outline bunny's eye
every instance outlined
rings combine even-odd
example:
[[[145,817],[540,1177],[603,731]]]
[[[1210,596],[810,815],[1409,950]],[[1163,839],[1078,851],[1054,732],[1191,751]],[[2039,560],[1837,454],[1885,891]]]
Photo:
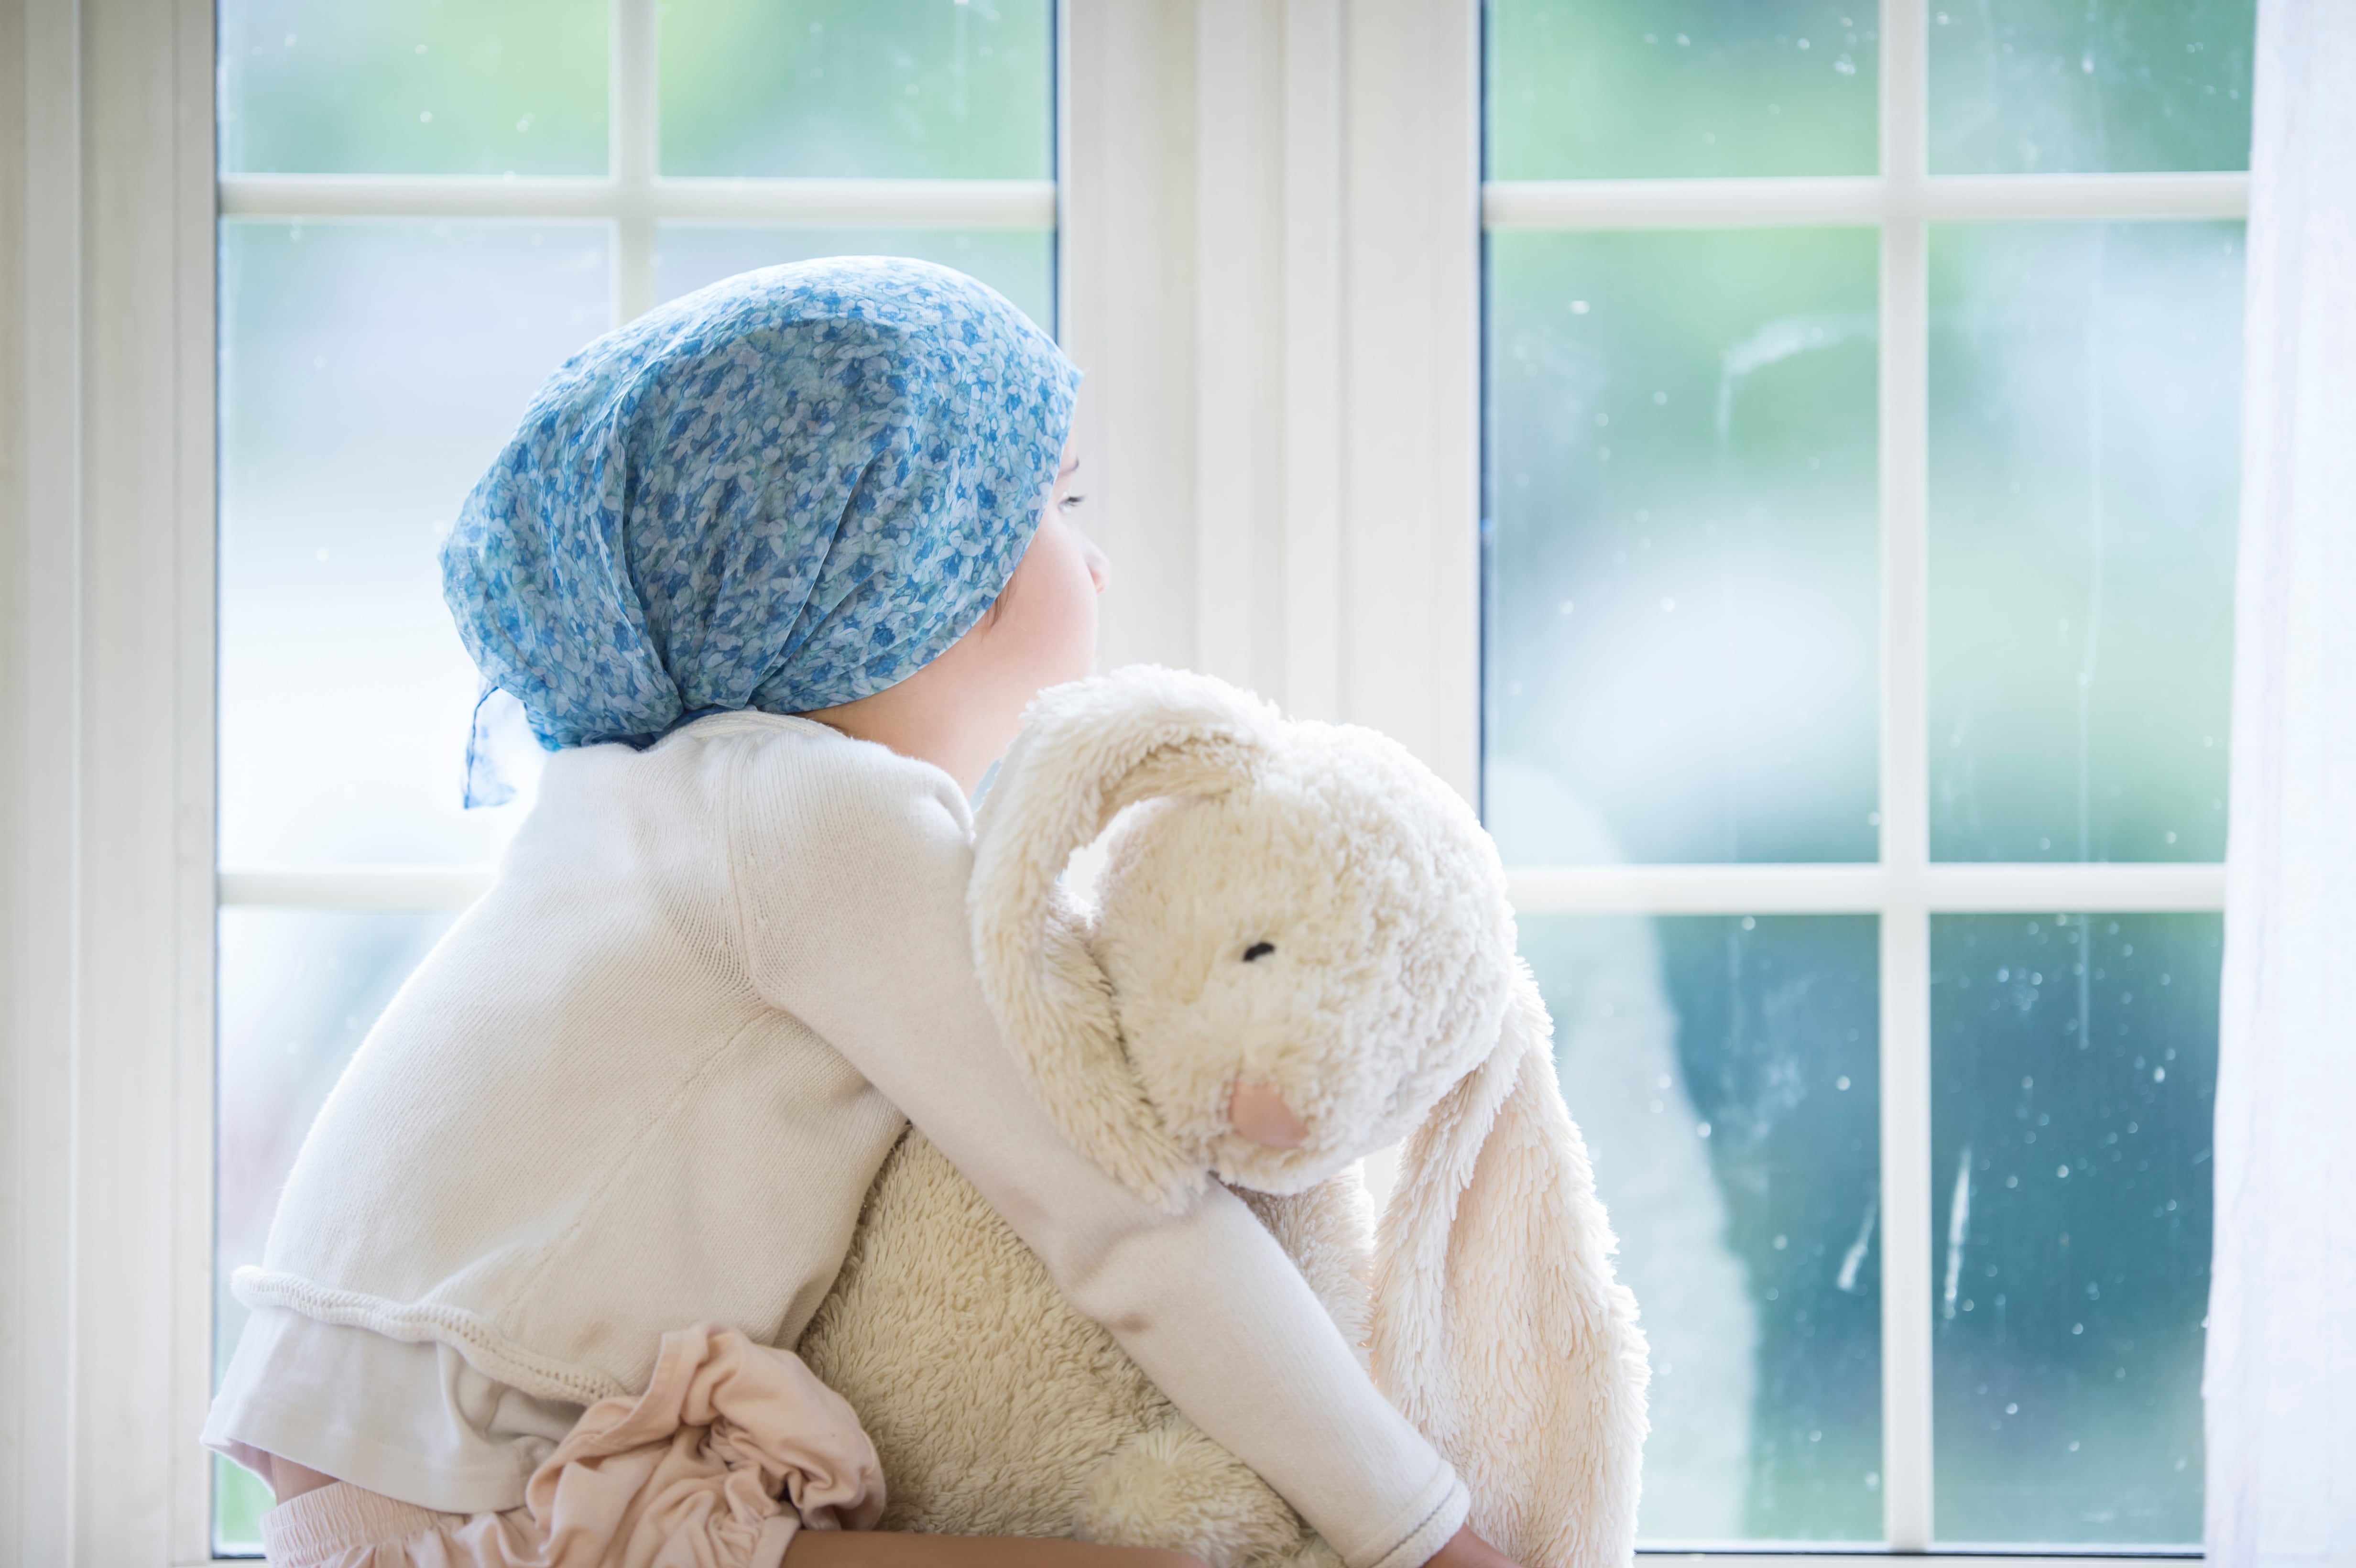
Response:
[[[1242,955],[1243,961],[1248,963],[1273,953],[1275,948],[1273,944],[1264,941],[1253,943],[1245,950]]]

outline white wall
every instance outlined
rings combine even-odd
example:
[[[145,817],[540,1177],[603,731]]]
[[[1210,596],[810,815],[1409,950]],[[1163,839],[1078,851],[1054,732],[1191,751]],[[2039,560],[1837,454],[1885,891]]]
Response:
[[[209,1108],[211,640],[211,16],[208,5],[163,0],[14,0],[0,21],[8,123],[0,135],[0,347],[6,357],[0,430],[6,454],[0,560],[0,871],[5,878],[0,924],[0,1083],[5,1083],[5,1360],[0,1360],[0,1443],[6,1444],[0,1552],[18,1563],[161,1563],[202,1555],[201,1461],[183,1453],[204,1392]]]
[[[1396,735],[1470,795],[1476,752],[1477,10],[1468,0],[1079,0],[1070,7],[1065,339],[1086,372],[1079,429],[1090,496],[1087,521],[1115,559],[1117,581],[1106,604],[1105,661],[1185,664],[1257,688],[1301,714],[1370,722]]]

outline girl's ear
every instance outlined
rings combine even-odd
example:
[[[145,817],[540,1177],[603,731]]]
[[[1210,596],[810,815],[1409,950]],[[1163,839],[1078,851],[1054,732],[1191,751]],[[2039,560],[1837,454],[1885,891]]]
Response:
[[[1213,678],[1146,666],[1051,689],[1037,699],[980,813],[969,910],[979,977],[1035,1096],[1075,1145],[1146,1200],[1174,1211],[1207,1179],[1168,1135],[1128,1064],[1106,978],[1086,948],[1084,921],[1057,881],[1075,850],[1093,841],[1122,807],[1151,795],[1221,794],[1248,777],[1282,722],[1269,705]]]
[[[1645,1413],[1646,1358],[1633,1296],[1612,1276],[1613,1239],[1594,1190],[1587,1152],[1564,1104],[1552,1065],[1549,1021],[1533,977],[1518,959],[1506,1020],[1496,1050],[1440,1102],[1403,1150],[1398,1181],[1382,1219],[1377,1252],[1373,1357],[1376,1382],[1456,1466],[1472,1495],[1472,1525],[1501,1552],[1531,1568],[1597,1568],[1631,1562]]]

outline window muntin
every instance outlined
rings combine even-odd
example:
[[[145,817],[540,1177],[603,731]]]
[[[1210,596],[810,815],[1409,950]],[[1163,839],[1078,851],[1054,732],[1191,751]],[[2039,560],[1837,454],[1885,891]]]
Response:
[[[460,810],[463,757],[478,681],[441,603],[436,549],[460,503],[549,369],[620,318],[738,271],[828,253],[913,254],[968,270],[1051,325],[1055,301],[1052,13],[1043,0],[883,7],[840,0],[793,6],[793,24],[895,90],[860,144],[862,90],[795,119],[795,82],[721,71],[712,21],[749,26],[743,7],[542,0],[464,8],[409,3],[355,10],[305,0],[230,0],[220,15],[220,863],[215,1366],[224,1365],[244,1320],[226,1285],[233,1268],[258,1260],[277,1190],[319,1101],[400,982],[476,891],[530,801],[537,755],[512,707],[487,706],[517,799],[497,809]],[[736,144],[705,139],[695,173],[728,178],[682,181],[656,146],[664,103],[682,96],[750,115]],[[254,1553],[268,1491],[244,1470],[215,1463],[213,1543],[226,1554]],[[772,179],[779,141],[807,135],[835,163],[791,173],[895,177]],[[657,60],[659,29],[677,24],[684,59]],[[857,168],[837,155],[854,143],[884,151]]]
[[[1593,1133],[1631,1278],[1665,1280],[1646,1307],[1656,1337],[1690,1341],[1745,1315],[1756,1325],[1830,1260],[1791,1255],[1791,1237],[1873,1211],[1850,1244],[1878,1278],[1878,1464],[1845,1456],[1861,1424],[1794,1426],[1762,1338],[1741,1453],[1665,1379],[1651,1454],[1672,1485],[1647,1497],[1641,1538],[1653,1543],[1785,1540],[2180,1547],[2199,1535],[2199,1306],[2206,1292],[2207,1088],[2213,1072],[2221,837],[2188,822],[2220,811],[2235,450],[2241,182],[2230,176],[2246,145],[2248,9],[2201,8],[2202,32],[2169,47],[2243,64],[2201,79],[2201,130],[2151,38],[2101,13],[2090,26],[2145,51],[2080,69],[2051,119],[2094,130],[2033,168],[2093,170],[2092,177],[1951,179],[1954,128],[1970,117],[1933,6],[1899,4],[1847,22],[1879,45],[1879,157],[1844,162],[1824,108],[1809,152],[1781,128],[1736,153],[1694,151],[1693,101],[1674,83],[1782,28],[1785,57],[1747,57],[1784,111],[1806,8],[1490,0],[1489,17],[1483,805],[1505,848],[1533,957],[1560,1020],[1558,1066],[1583,1122],[1628,1119],[1600,1090],[1625,1045],[1546,951],[1572,915],[1655,933],[1624,940],[1615,988],[1667,1012],[1675,1044],[1663,1107],[1710,1121],[1711,1194],[1669,1198],[1643,1154],[1616,1168],[1607,1133]],[[1780,691],[1761,675],[1804,648],[1729,639],[1727,620],[1684,629],[1739,645],[1705,699],[1689,686],[1707,656],[1637,619],[1576,636],[1537,613],[1614,592],[1632,488],[1698,490],[1695,462],[1602,471],[1641,447],[1599,439],[1682,360],[1667,333],[1649,362],[1596,334],[1580,353],[1555,319],[1602,325],[1573,258],[1744,241],[1860,223],[1878,234],[1872,401],[1847,421],[1878,459],[1869,540],[1876,637],[1857,679],[1872,692],[1871,849],[1769,857],[1739,841],[1675,852],[1661,823],[1693,812],[1708,763],[1747,794],[1728,814],[1747,831],[1785,784],[1776,714],[1847,689]],[[1701,975],[1671,963],[1681,926],[1878,915],[1875,962],[1846,978],[1827,966],[1772,995],[1772,1007],[1803,1018],[1834,984],[1877,1014],[1878,1159],[1858,1161],[1831,1138],[1806,1145],[1818,1207],[1762,1268],[1733,1196],[1763,1181],[1720,1141],[1730,1115],[1795,1125],[1860,1075],[1831,1065],[1854,1042],[1816,1027],[1741,1034],[1743,967]],[[2008,1307],[2089,1285],[2051,1256],[2062,1231],[2095,1225],[2110,1247],[2147,1188],[2180,1237],[2150,1270],[2113,1266],[2110,1339],[1996,1339],[1979,1311],[1942,1317],[1947,1243],[1962,1214],[1957,1268],[2010,1272]],[[2112,941],[2141,921],[2138,952],[2171,944],[2162,1007],[2105,1015],[2102,1043],[2042,980],[1987,1016],[1957,1003],[1981,951],[2023,942]],[[2103,1155],[2083,1168],[1959,1211],[1955,1163],[1982,1124],[2013,1115],[1993,1073],[2026,1051],[2051,1058],[2043,1079]],[[1631,315],[1679,326],[1713,316],[1706,275],[1664,264]],[[1781,1040],[1775,1070],[1705,1117],[1733,1040]],[[1766,452],[1747,479],[1790,534],[1826,525],[1825,509],[1793,508]],[[1644,89],[1617,145],[1589,122],[1620,88],[1594,78],[1602,59]],[[2053,1397],[1991,1435],[1983,1389],[2028,1378]],[[1684,776],[1652,734],[1714,709],[1717,731]],[[2106,611],[2097,663],[2061,641],[2059,598]],[[2174,1050],[2164,1101],[2129,1115],[2124,1072]],[[2126,1121],[2169,1129],[2129,1172],[2102,1141]],[[2164,330],[2104,359],[2092,338],[2159,318]],[[2097,234],[2094,260],[2039,272],[2032,261]],[[1794,1488],[1794,1442],[1840,1465]],[[2030,7],[1996,5],[2003,42],[2028,38]],[[1787,473],[1825,397],[1788,420]],[[2019,99],[2051,80],[1982,70]],[[1762,270],[1727,271],[1724,293],[1762,287]],[[1812,1192],[1787,1169],[1762,1179],[1780,1196]],[[1693,1251],[1696,1224],[1721,1226],[1715,1253]],[[2076,350],[2067,397],[2049,372]]]

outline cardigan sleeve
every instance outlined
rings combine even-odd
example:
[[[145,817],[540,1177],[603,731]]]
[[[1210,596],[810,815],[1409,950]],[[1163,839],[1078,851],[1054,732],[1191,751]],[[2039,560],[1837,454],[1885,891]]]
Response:
[[[1268,1480],[1355,1568],[1416,1568],[1446,1542],[1465,1520],[1470,1498],[1451,1467],[1375,1387],[1290,1261],[1235,1195],[1215,1185],[1182,1215],[1167,1215],[1141,1200],[1067,1144],[1030,1094],[988,1008],[973,969],[963,900],[972,857],[966,805],[945,773],[862,741],[794,749],[825,772],[775,789],[749,780],[734,832],[738,896],[753,982],[768,1005],[792,1012],[829,1041],[946,1154],[1041,1260],[1074,1307],[1101,1324],[1190,1420]]]

